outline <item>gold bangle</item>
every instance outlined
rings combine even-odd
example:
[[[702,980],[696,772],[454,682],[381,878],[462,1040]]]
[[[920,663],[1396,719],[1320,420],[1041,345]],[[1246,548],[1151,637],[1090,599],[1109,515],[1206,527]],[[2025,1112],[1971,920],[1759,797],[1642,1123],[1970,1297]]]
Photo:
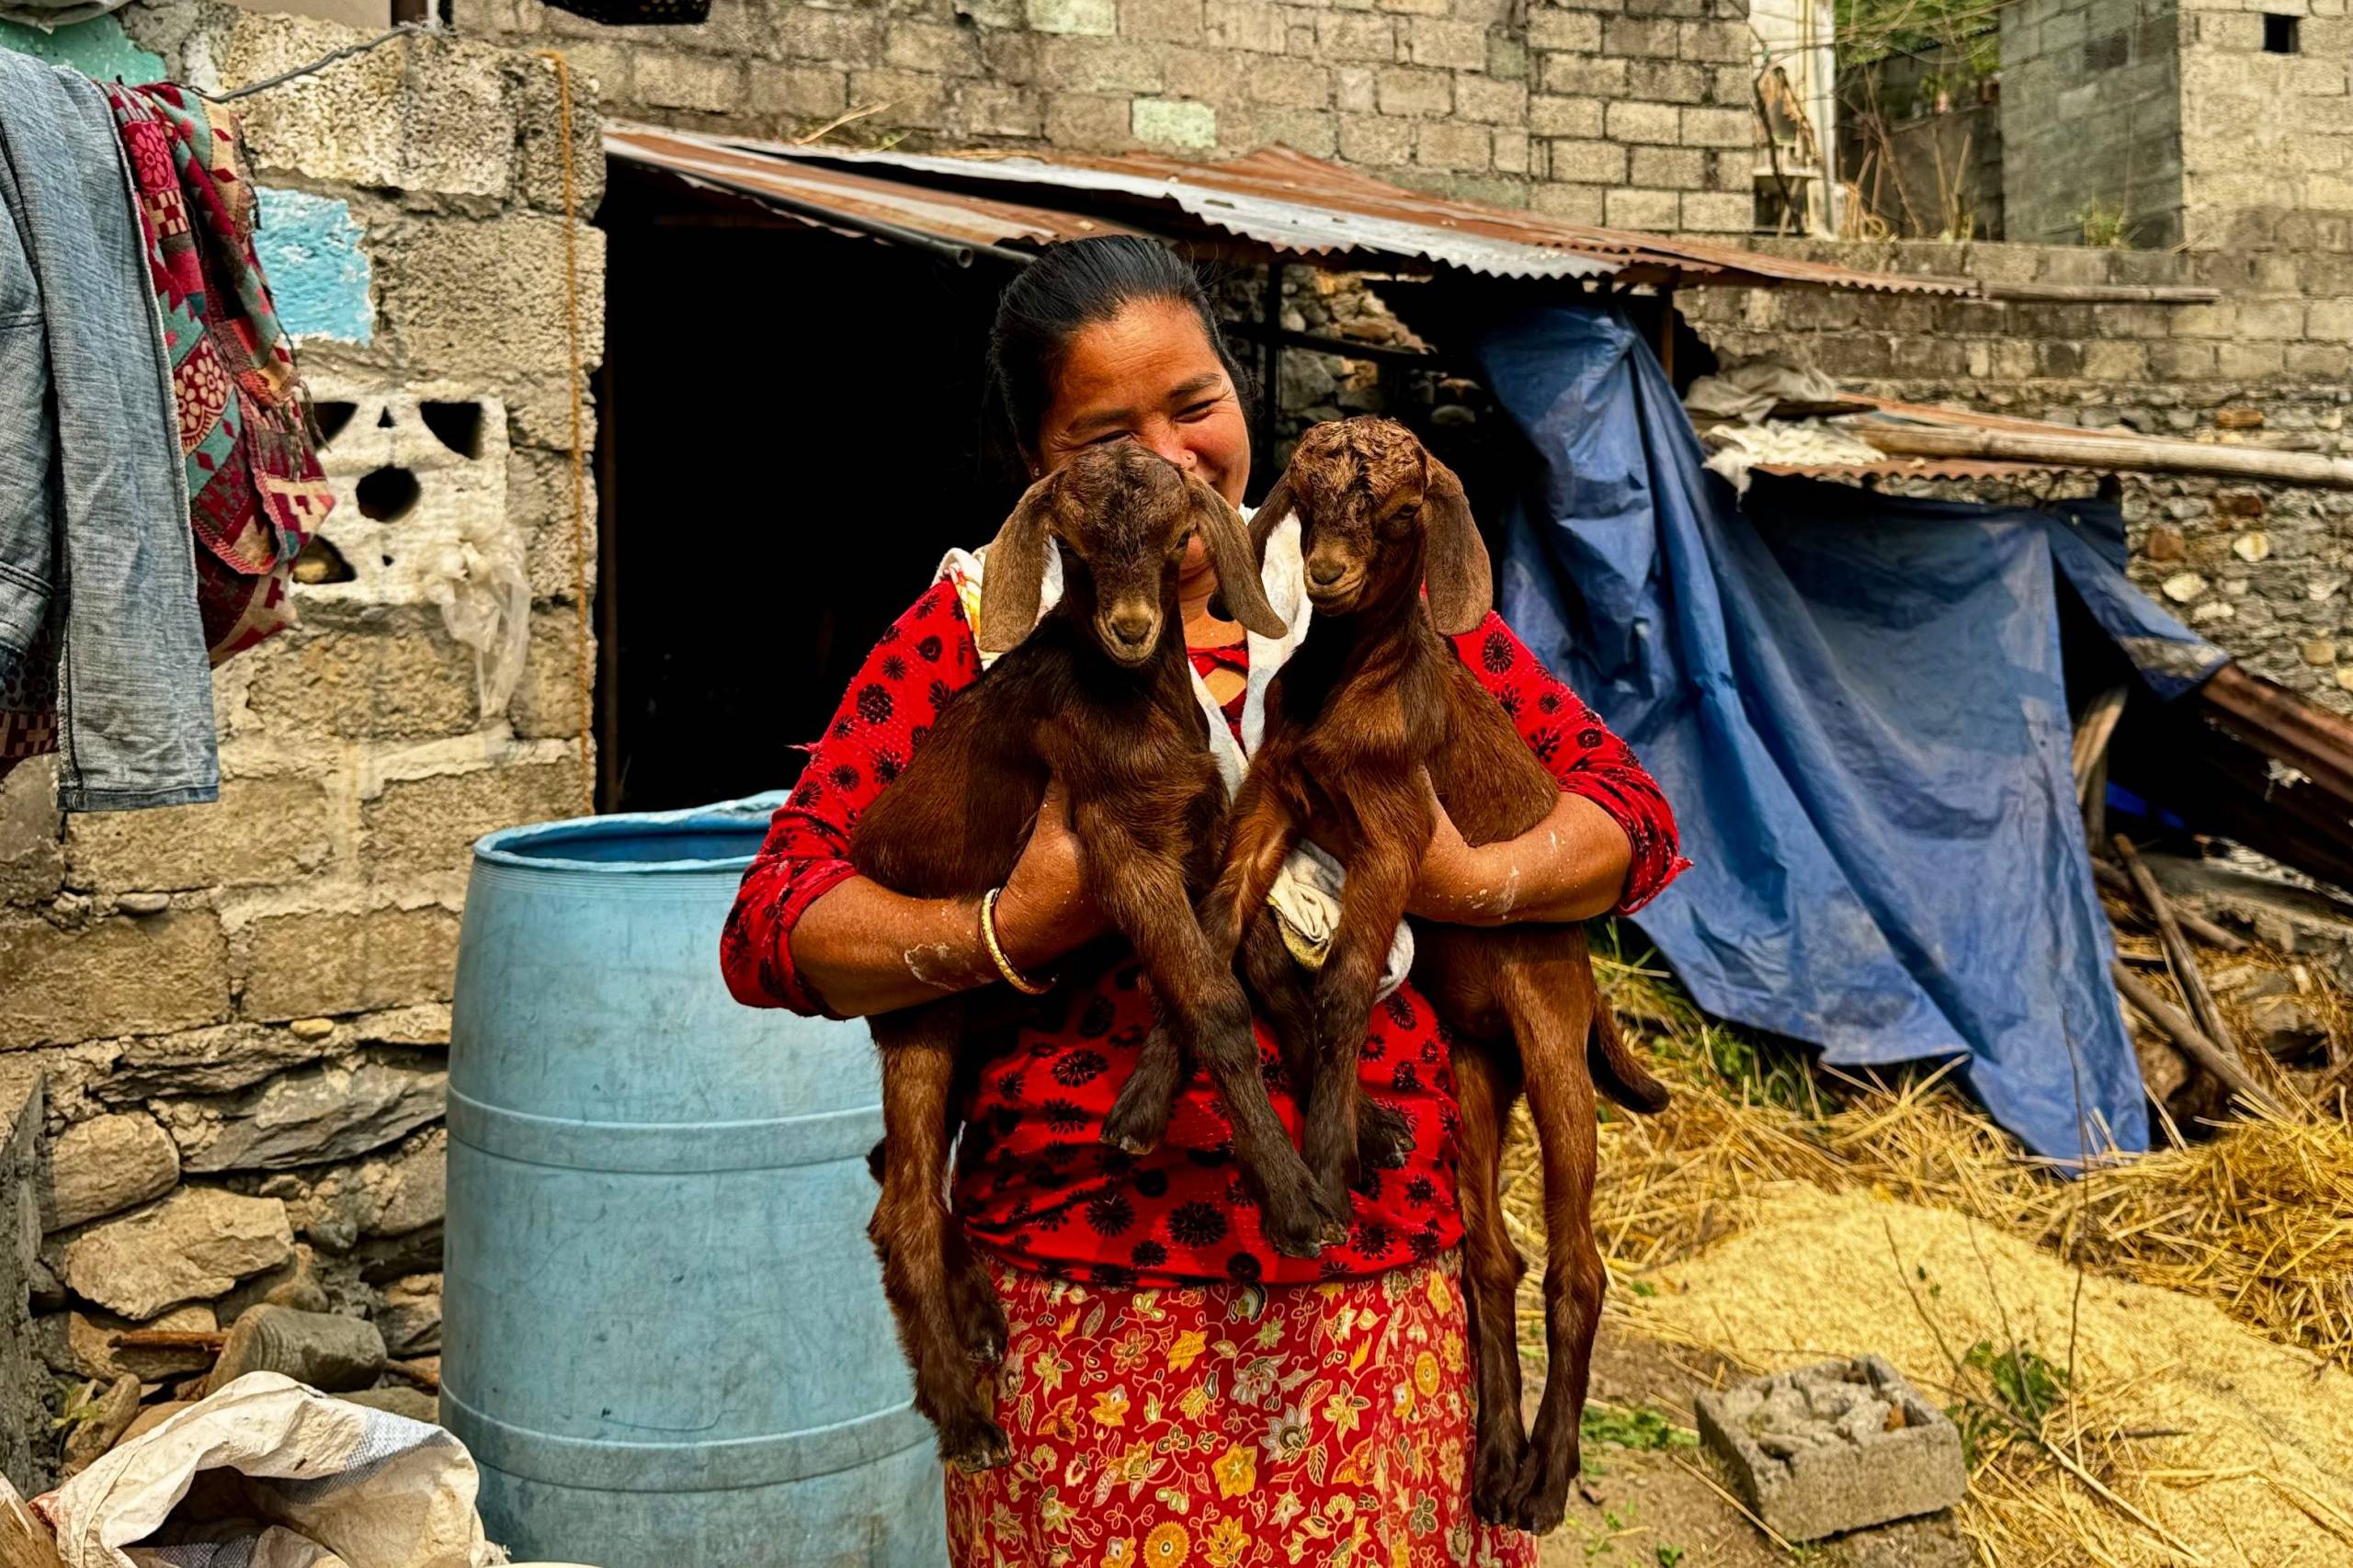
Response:
[[[1011,962],[1001,946],[995,923],[995,908],[1003,888],[987,891],[981,901],[979,925],[983,943],[989,956],[1004,981],[1023,994],[1033,996],[1045,994],[1051,988],[1051,983],[1035,981],[1022,974]]]

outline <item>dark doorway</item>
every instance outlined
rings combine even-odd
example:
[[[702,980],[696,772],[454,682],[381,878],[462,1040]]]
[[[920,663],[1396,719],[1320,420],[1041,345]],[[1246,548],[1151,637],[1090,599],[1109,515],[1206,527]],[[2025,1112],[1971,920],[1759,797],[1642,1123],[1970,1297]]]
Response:
[[[853,670],[886,625],[918,597],[948,548],[986,540],[1011,496],[982,476],[978,446],[984,338],[1005,267],[983,257],[966,269],[924,252],[836,234],[616,164],[598,221],[608,235],[606,361],[598,378],[600,810],[652,810],[693,805],[790,785]]]

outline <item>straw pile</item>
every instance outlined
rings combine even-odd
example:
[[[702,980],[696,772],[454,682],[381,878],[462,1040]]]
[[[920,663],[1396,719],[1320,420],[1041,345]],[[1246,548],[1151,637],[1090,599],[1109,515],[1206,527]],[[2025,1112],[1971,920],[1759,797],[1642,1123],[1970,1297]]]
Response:
[[[1705,1021],[1654,972],[1605,960],[1604,985],[1647,1037],[1655,1068],[1677,1090],[1674,1104],[1656,1119],[1612,1118],[1600,1129],[1601,1173],[1593,1210],[1597,1241],[1617,1276],[1638,1276],[1751,1225],[1758,1193],[1793,1180],[1831,1192],[1864,1191],[1971,1216],[2093,1270],[2209,1298],[2257,1331],[2353,1368],[2353,1127],[2304,1105],[2305,1120],[2240,1120],[2205,1143],[2174,1147],[2067,1182],[2025,1153],[1937,1072],[1877,1083],[1812,1072]],[[1530,1256],[1541,1255],[1540,1183],[1523,1119],[1505,1164],[1506,1217]]]
[[[1982,1369],[1956,1366],[1972,1345],[2031,1348],[2065,1380],[2065,1397],[2022,1430],[2015,1415],[1985,1424],[1966,1524],[1986,1562],[2353,1562],[2353,1129],[2301,1097],[2294,1120],[2234,1121],[2211,1139],[2066,1180],[2026,1153],[1936,1072],[1866,1082],[1823,1071],[1704,1020],[1657,972],[1597,957],[1603,983],[1677,1095],[1661,1117],[1605,1120],[1594,1226],[1616,1278],[1609,1311],[1644,1332],[1768,1365],[1875,1346],[1968,1410],[1996,1403]],[[1530,1257],[1541,1256],[1540,1184],[1523,1119],[1505,1163],[1506,1215]],[[1916,1308],[1889,1247],[1928,1274]],[[1524,1326],[1532,1330],[1533,1289],[1523,1299]]]

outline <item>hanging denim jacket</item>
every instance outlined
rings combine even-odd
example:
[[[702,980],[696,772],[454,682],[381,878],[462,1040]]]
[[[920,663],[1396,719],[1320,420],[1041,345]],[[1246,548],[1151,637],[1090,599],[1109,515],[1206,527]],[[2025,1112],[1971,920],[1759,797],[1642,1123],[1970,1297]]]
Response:
[[[39,696],[54,682],[60,803],[70,810],[129,809],[215,799],[218,773],[210,676],[198,604],[189,515],[170,368],[114,117],[98,87],[82,75],[0,49],[0,757],[26,753],[24,729],[43,724]]]

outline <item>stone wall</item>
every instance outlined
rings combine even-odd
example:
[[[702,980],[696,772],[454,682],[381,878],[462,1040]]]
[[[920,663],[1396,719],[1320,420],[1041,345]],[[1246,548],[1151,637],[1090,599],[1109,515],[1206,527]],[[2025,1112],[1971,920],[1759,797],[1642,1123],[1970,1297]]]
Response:
[[[2353,222],[2325,217],[2283,227],[2284,250],[2179,253],[1928,243],[1836,247],[1767,242],[1764,245],[1859,266],[2007,281],[2202,283],[2222,291],[2218,304],[2025,304],[1815,292],[1684,292],[1677,302],[1713,347],[1731,357],[1779,351],[1864,392],[2094,426],[2124,425],[2153,435],[2283,446],[2353,457]],[[2353,494],[2275,485],[2130,474],[2122,480],[2135,579],[2184,619],[2257,671],[2347,712],[2353,706]],[[2033,489],[2086,493],[2090,478],[2052,474]]]
[[[295,593],[302,624],[215,672],[223,787],[215,805],[59,819],[47,765],[23,767],[0,787],[0,1105],[46,1078],[39,1346],[53,1370],[82,1377],[124,1369],[104,1334],[127,1319],[208,1328],[266,1296],[375,1318],[395,1355],[431,1353],[436,1341],[448,1005],[470,840],[486,830],[582,808],[563,171],[555,68],[526,54],[473,42],[408,40],[347,62],[243,105],[264,203],[264,257],[319,407],[338,506],[320,535],[329,549]],[[169,0],[57,35],[77,57],[141,56],[200,87],[233,86],[311,60],[359,35],[330,25]],[[472,552],[516,554],[529,581],[529,662],[512,698],[484,710],[474,652],[452,638],[433,599]],[[574,79],[571,155],[582,212],[593,210],[603,175],[593,84]],[[599,354],[601,234],[575,229],[584,357]],[[153,1382],[188,1369],[165,1357],[129,1369]]]
[[[2184,86],[2181,40],[2190,28],[2176,0],[2022,0],[2000,7],[2005,234],[2011,241],[2041,244],[2106,243],[2112,228],[2131,244],[2159,248],[2182,241]]]
[[[902,0],[852,6],[833,0],[715,0],[709,23],[693,27],[607,30],[531,0],[453,0],[457,26],[466,35],[561,49],[596,78],[614,117],[765,135],[798,135],[863,110],[833,138],[847,144],[1050,146],[1090,153],[1146,149],[1190,156],[1237,153],[1278,142],[1404,183],[1586,221],[1655,231],[1745,232],[1752,224],[1750,42],[1743,0]]]

